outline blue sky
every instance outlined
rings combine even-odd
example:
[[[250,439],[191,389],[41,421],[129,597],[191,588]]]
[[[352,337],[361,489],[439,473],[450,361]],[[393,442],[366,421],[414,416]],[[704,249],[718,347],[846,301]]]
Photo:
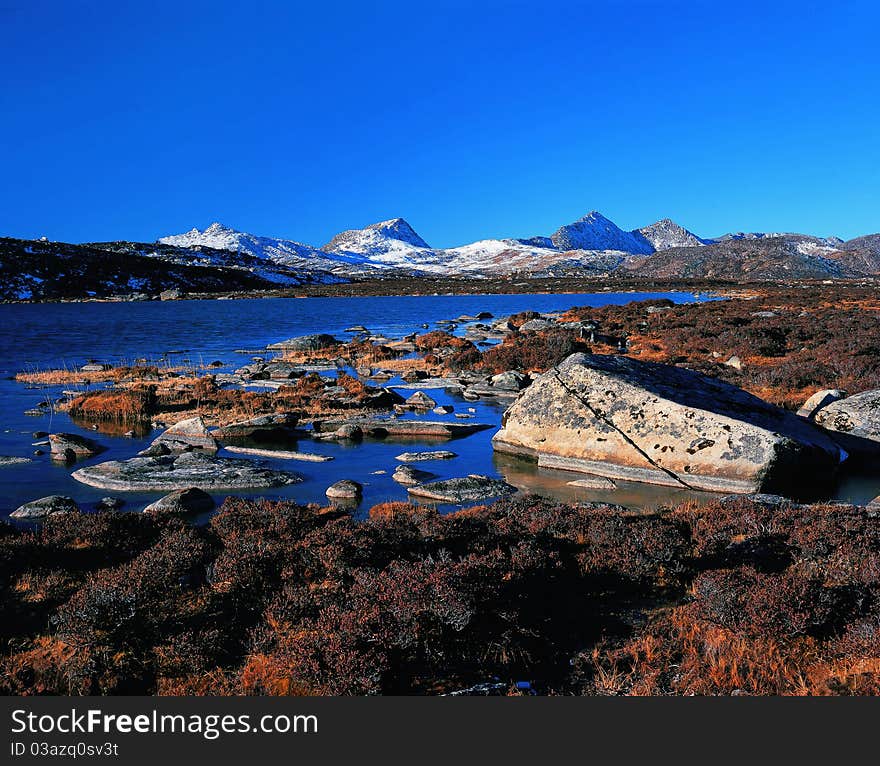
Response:
[[[876,39],[880,13],[873,2],[658,2],[562,2],[306,3],[228,2],[88,3],[0,0],[0,235],[71,241],[154,238],[220,220],[239,229],[322,244],[338,231],[401,215],[433,246],[449,246],[487,237],[546,234],[596,208],[627,229],[669,216],[705,237],[733,230],[786,230],[847,237],[880,230],[880,71]]]

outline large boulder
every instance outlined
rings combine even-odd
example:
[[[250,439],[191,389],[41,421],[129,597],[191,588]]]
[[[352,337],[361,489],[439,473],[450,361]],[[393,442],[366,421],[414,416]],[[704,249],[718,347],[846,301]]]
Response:
[[[42,519],[52,515],[63,513],[74,513],[79,512],[79,507],[73,499],[67,496],[51,495],[23,504],[10,514],[11,518],[26,520]]]
[[[189,452],[155,457],[138,457],[123,461],[110,461],[85,467],[72,473],[73,478],[87,485],[113,491],[169,491],[194,487],[205,490],[266,488],[282,486],[300,482],[301,478],[296,474],[264,468],[248,460],[221,458],[200,452]]]
[[[815,423],[825,429],[834,440],[849,453],[855,455],[872,455],[880,452],[880,389],[874,389],[831,402],[814,413],[813,418]]]
[[[811,494],[829,487],[841,457],[839,448],[829,437],[806,421],[729,384],[686,369],[616,356],[578,353],[539,377],[505,413],[502,430],[492,439],[495,450],[535,458],[541,466],[570,470],[611,478],[703,490],[745,493]]]
[[[145,452],[149,454],[154,454],[164,448],[171,452],[180,452],[198,449],[211,452],[215,452],[219,449],[219,445],[215,437],[209,431],[200,415],[180,421],[169,428],[156,438]]]

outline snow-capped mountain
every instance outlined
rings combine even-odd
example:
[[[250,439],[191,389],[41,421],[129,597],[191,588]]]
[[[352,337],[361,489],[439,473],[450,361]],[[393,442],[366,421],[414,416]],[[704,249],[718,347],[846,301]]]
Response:
[[[706,241],[698,237],[694,234],[667,217],[651,225],[635,230],[632,234],[639,234],[647,240],[654,251],[659,251],[674,247],[694,247],[706,244]]]
[[[362,256],[353,254],[330,254],[312,246],[292,240],[255,235],[239,231],[216,222],[201,231],[196,227],[183,234],[160,237],[157,243],[171,245],[181,248],[205,247],[220,251],[226,251],[246,256],[289,269],[308,272],[321,271],[330,273],[347,272],[365,263],[366,259]]]
[[[667,218],[630,232],[622,229],[596,210],[575,222],[561,227],[551,236],[483,240],[450,248],[432,248],[405,219],[395,218],[339,233],[321,248],[291,240],[252,235],[215,223],[205,229],[160,238],[162,246],[172,246],[176,253],[143,253],[183,263],[202,263],[248,269],[264,278],[280,282],[291,274],[311,282],[366,276],[462,276],[478,278],[514,274],[552,275],[668,272],[680,267],[694,274],[717,274],[757,268],[758,272],[818,274],[823,269],[833,276],[839,268],[865,274],[870,263],[858,254],[847,255],[849,265],[842,266],[838,255],[843,246],[838,239],[789,234],[739,233],[706,240]],[[751,250],[747,247],[734,251],[743,265],[724,267],[727,246],[736,243],[779,242],[780,246],[768,244],[769,249]]]
[[[576,222],[561,227],[550,237],[557,250],[564,251],[571,250],[618,251],[636,255],[647,255],[654,252],[654,248],[644,237],[637,233],[625,231],[597,211],[592,211]]]
[[[429,264],[434,258],[434,252],[430,247],[402,217],[369,225],[362,229],[346,230],[336,235],[323,247],[323,251],[345,258],[360,258],[377,266],[408,268]]]

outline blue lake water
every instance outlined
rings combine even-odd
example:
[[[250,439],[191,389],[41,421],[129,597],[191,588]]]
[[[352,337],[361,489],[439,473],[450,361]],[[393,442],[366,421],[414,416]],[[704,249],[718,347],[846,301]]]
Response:
[[[72,471],[89,463],[132,457],[158,434],[130,438],[80,427],[62,412],[35,417],[23,413],[48,397],[57,398],[65,386],[36,389],[9,379],[18,371],[79,367],[90,359],[112,363],[130,363],[139,358],[174,363],[221,361],[225,372],[241,366],[251,358],[235,351],[264,349],[268,344],[298,335],[324,331],[346,339],[345,328],[361,324],[389,338],[398,338],[436,321],[486,311],[498,317],[529,309],[544,312],[563,311],[573,306],[618,304],[664,296],[681,303],[710,298],[688,293],[599,293],[225,300],[125,303],[84,303],[0,305],[0,455],[32,457],[28,464],[0,467],[0,518],[24,502],[50,494],[70,494],[86,511],[108,493],[124,498],[128,510],[138,510],[162,494],[111,493],[83,485],[69,477]],[[520,488],[573,500],[605,500],[640,507],[682,498],[680,490],[640,485],[622,486],[613,493],[579,490],[566,486],[577,475],[543,469],[493,453],[490,443],[505,406],[488,402],[468,402],[437,389],[428,393],[441,404],[452,404],[458,412],[475,409],[473,422],[491,423],[494,428],[448,442],[425,439],[406,442],[370,440],[351,445],[305,440],[288,448],[331,455],[336,459],[325,463],[267,460],[270,466],[302,474],[305,482],[281,489],[241,493],[293,499],[302,502],[325,502],[324,489],[339,478],[351,478],[364,484],[363,512],[378,501],[407,499],[406,489],[391,480],[396,455],[407,449],[449,448],[460,456],[453,460],[418,464],[442,478],[478,473],[503,477]],[[72,468],[53,464],[47,455],[33,457],[33,431],[81,433],[99,441],[107,451]],[[880,493],[880,484],[861,481],[841,484],[838,497],[862,502]]]

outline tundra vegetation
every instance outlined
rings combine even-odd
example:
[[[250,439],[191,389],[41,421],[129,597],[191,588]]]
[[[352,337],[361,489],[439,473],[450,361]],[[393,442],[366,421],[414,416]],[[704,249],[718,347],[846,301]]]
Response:
[[[591,694],[867,694],[880,692],[880,520],[861,507],[773,504],[740,497],[637,514],[607,505],[569,506],[533,497],[520,497],[444,515],[425,507],[392,502],[372,508],[368,520],[357,522],[339,510],[259,500],[229,499],[206,527],[194,527],[171,515],[109,513],[56,515],[35,531],[0,527],[3,645],[0,686],[6,694],[316,694],[439,693],[493,681],[506,691],[525,679],[540,692]]]

